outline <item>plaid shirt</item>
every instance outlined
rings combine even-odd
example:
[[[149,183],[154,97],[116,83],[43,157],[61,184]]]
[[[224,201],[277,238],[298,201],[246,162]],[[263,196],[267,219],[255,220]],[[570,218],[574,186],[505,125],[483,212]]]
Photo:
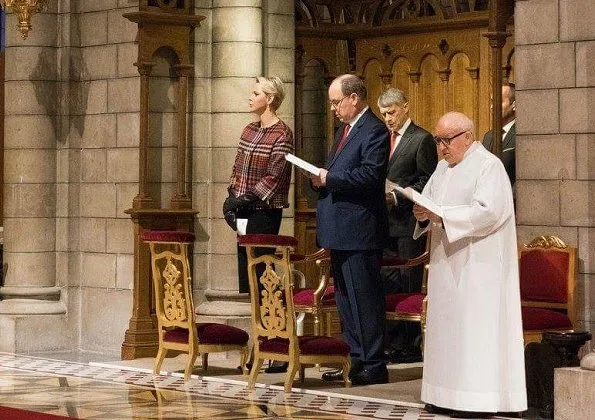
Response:
[[[255,204],[252,209],[271,208],[279,208],[288,207],[288,196],[291,174],[291,164],[285,160],[286,153],[294,153],[294,144],[292,130],[280,119],[279,122],[267,128],[261,128],[259,122],[252,122],[244,128],[240,140],[230,180],[229,189],[236,196],[242,195],[249,192],[253,193],[269,206],[261,204]]]

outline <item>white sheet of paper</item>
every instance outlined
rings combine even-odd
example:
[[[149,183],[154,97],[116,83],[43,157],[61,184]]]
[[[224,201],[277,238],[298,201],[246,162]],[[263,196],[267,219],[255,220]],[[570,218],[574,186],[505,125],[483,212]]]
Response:
[[[288,152],[285,156],[286,160],[304,170],[317,176],[320,174],[321,168],[317,167],[306,161]]]
[[[238,235],[246,235],[247,225],[248,223],[248,219],[245,219],[239,218],[236,220],[237,226],[237,231]]]
[[[428,198],[418,193],[417,191],[410,187],[404,188],[397,186],[396,190],[412,201],[425,208],[429,210],[440,217],[443,217],[443,212],[440,206],[436,204]]]

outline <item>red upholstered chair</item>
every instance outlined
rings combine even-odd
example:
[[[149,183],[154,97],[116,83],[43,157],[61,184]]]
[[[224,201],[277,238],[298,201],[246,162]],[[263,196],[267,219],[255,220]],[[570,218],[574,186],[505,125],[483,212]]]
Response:
[[[318,269],[317,283],[316,288],[296,287],[293,292],[294,300],[294,308],[297,313],[303,313],[312,314],[314,323],[313,327],[314,331],[314,335],[318,336],[326,327],[326,336],[331,336],[331,314],[337,310],[336,306],[334,285],[331,284],[330,273],[330,254],[328,250],[321,249],[316,252],[303,257],[297,256],[291,256],[292,261],[298,270],[306,264],[314,262]]]
[[[430,258],[430,237],[427,236],[425,251],[420,255],[414,258],[409,259],[396,257],[383,257],[382,266],[391,268],[400,269],[409,268],[423,264],[424,266],[421,291],[410,293],[399,293],[389,294],[385,296],[386,304],[386,314],[385,316],[387,320],[407,321],[419,322],[421,326],[422,341],[421,348],[423,355],[423,346],[426,328],[427,298],[427,284],[428,266]]]
[[[244,374],[248,373],[246,366],[248,351],[248,334],[239,328],[217,323],[196,323],[192,292],[188,253],[188,246],[195,241],[192,232],[151,230],[142,232],[141,239],[149,245],[150,249],[156,313],[158,324],[159,350],[155,360],[154,373],[158,374],[169,349],[188,353],[188,360],[185,370],[185,379],[189,378],[197,356],[201,353],[203,369],[208,369],[208,353],[236,350],[241,351],[241,364]]]
[[[294,237],[266,234],[251,234],[238,237],[238,245],[247,247],[248,265],[248,273],[251,297],[251,315],[254,349],[254,363],[250,372],[249,383],[250,389],[254,386],[264,359],[283,361],[289,362],[284,387],[286,392],[290,392],[295,374],[299,371],[303,381],[302,366],[322,363],[341,365],[346,386],[351,385],[348,375],[351,364],[348,345],[342,340],[324,336],[298,336],[296,332],[296,321],[293,291],[293,274],[291,252],[297,245],[297,241]],[[254,252],[257,247],[277,247],[277,253],[257,257]],[[258,279],[255,267],[259,264],[265,264],[264,273]]]
[[[543,332],[552,330],[559,331],[572,331],[576,321],[576,312],[574,292],[577,261],[576,248],[568,245],[556,236],[541,236],[534,239],[530,243],[519,247],[519,268],[522,317],[525,345],[532,342],[540,342]]]

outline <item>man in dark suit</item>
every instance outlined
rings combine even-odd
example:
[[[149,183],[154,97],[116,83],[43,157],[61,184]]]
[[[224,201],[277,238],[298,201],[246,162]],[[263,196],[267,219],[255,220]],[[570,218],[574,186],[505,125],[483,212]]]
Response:
[[[335,141],[325,166],[318,176],[311,176],[312,185],[320,190],[317,206],[317,239],[320,246],[330,250],[336,293],[336,300],[344,338],[350,348],[352,368],[349,374],[354,385],[362,385],[388,382],[388,373],[383,352],[385,305],[383,290],[380,275],[380,262],[387,224],[384,186],[388,153],[389,136],[385,126],[371,111],[367,104],[367,91],[362,80],[352,75],[343,75],[336,78],[331,84],[328,91],[331,107],[342,124],[335,137]],[[329,380],[342,379],[336,372],[328,372],[322,379]]]
[[[502,139],[502,153],[501,158],[511,183],[514,193],[515,175],[515,144],[516,130],[515,126],[516,120],[515,87],[511,82],[509,84],[502,86],[502,122],[503,134],[498,137]],[[485,148],[491,151],[493,136],[491,130],[484,135],[482,142]]]
[[[421,192],[437,165],[437,148],[430,133],[413,123],[409,117],[409,105],[407,97],[400,89],[389,88],[379,96],[378,106],[390,133],[390,148],[387,175],[388,180],[404,188],[409,187]],[[413,204],[410,200],[400,197],[393,191],[387,188],[386,199],[388,209],[389,235],[385,248],[385,254],[392,254],[406,258],[412,258],[423,253],[425,246],[425,236],[414,241],[413,237],[416,221],[412,210]],[[398,363],[408,363],[421,361],[421,349],[413,344],[420,333],[419,323],[400,322],[389,326],[389,337],[387,341],[387,355],[390,361]],[[382,269],[382,276],[386,293],[399,293],[420,292],[423,274],[423,265],[409,269]]]

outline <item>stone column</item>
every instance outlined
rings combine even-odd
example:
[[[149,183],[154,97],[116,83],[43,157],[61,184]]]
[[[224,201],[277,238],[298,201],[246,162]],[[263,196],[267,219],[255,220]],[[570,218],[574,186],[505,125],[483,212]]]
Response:
[[[595,122],[592,109],[595,102],[595,72],[593,66],[593,55],[595,51],[595,3],[590,0],[560,0],[556,1],[529,0],[515,2],[515,69],[517,124],[516,150],[517,170],[517,232],[521,243],[543,232],[557,235],[569,244],[577,244],[579,261],[576,287],[577,317],[576,330],[595,332],[595,215],[593,208],[595,193]],[[582,368],[557,369],[555,375],[555,418],[563,420],[595,418],[594,390],[595,382],[595,354],[591,353],[581,359]]]
[[[210,208],[206,213],[200,212],[198,222],[205,231],[203,243],[199,232],[195,249],[198,254],[195,263],[202,260],[207,266],[206,273],[200,276],[199,285],[207,301],[197,305],[197,312],[202,315],[227,317],[231,315],[250,316],[248,303],[240,304],[236,300],[247,301],[248,297],[238,294],[236,243],[236,233],[229,228],[223,218],[221,207],[227,193],[227,189],[240,135],[244,127],[255,118],[249,111],[248,100],[256,77],[263,74],[263,12],[261,0],[238,0],[232,1],[214,0],[211,12],[212,38],[212,61],[210,78],[211,88],[210,101],[211,123],[211,140],[207,149],[194,148],[194,170],[209,158],[211,167],[207,178],[211,180]],[[205,92],[198,89],[200,81],[195,82],[195,104],[203,104]],[[200,135],[196,126],[195,138]],[[206,252],[206,260],[200,256]],[[195,57],[196,62],[203,58]]]
[[[56,286],[56,214],[57,134],[59,123],[58,40],[56,29],[58,17],[55,7],[44,13],[34,15],[34,28],[25,41],[15,29],[18,20],[14,14],[8,14],[6,25],[6,49],[4,143],[4,280],[0,292],[0,334],[2,338],[0,346],[1,351],[37,350],[45,347],[44,343],[38,342],[24,344],[25,336],[43,325],[51,325],[52,321],[45,317],[40,318],[33,315],[61,314],[65,313],[65,305],[60,300],[60,288]],[[51,339],[47,345],[52,346],[55,340]]]
[[[265,1],[264,20],[264,74],[268,76],[277,76],[284,82],[285,98],[277,113],[280,118],[290,126],[294,133],[296,132],[294,121],[295,95],[295,37],[294,0]],[[283,217],[280,234],[294,235],[294,218],[295,200],[294,185],[292,184],[289,193],[289,207],[283,211]]]

